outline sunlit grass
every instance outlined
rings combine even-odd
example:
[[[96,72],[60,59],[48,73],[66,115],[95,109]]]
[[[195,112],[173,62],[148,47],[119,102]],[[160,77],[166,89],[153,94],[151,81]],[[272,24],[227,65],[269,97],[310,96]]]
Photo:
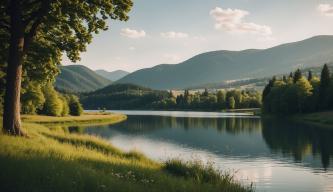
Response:
[[[114,147],[104,140],[95,136],[71,134],[61,129],[50,129],[43,125],[30,123],[38,117],[29,116],[29,123],[25,122],[23,126],[28,131],[29,137],[16,137],[0,134],[0,178],[1,180],[0,191],[117,191],[232,191],[251,191],[251,189],[247,189],[234,182],[232,178],[222,175],[210,168],[202,165],[188,164],[183,164],[177,161],[161,164],[153,161],[138,152],[133,152],[125,153]],[[70,117],[66,117],[66,121],[70,122]],[[59,122],[65,119],[58,118]],[[46,118],[50,122],[49,118],[45,116],[44,122]],[[52,118],[53,121],[57,120]]]

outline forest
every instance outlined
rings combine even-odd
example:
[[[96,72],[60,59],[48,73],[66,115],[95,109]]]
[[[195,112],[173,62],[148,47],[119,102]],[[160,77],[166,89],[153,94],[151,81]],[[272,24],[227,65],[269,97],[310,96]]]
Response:
[[[304,113],[316,112],[332,110],[333,108],[333,78],[331,74],[327,64],[325,64],[323,68],[319,77],[313,75],[312,71],[308,71],[307,78],[298,68],[294,73],[290,73],[289,77],[284,76],[280,79],[273,77],[269,82],[265,88],[263,92],[263,111],[267,114],[286,115]]]
[[[116,109],[143,109],[166,110],[192,110],[215,111],[220,111],[226,109],[261,108],[261,93],[253,90],[249,91],[233,89],[227,90],[210,91],[206,88],[203,92],[197,91],[184,90],[181,94],[176,95],[175,91],[161,91],[130,84],[114,84],[97,91],[81,95],[80,98],[85,109],[109,109],[107,110]]]

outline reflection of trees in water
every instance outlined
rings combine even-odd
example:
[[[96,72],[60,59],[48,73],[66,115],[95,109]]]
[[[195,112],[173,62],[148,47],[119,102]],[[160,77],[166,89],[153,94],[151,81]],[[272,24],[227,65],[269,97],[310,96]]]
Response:
[[[181,128],[186,130],[198,128],[215,129],[219,130],[221,132],[226,132],[234,134],[246,132],[246,133],[259,132],[261,131],[261,123],[260,119],[254,118],[202,118],[180,117],[163,117],[155,116],[157,117],[147,116],[130,116],[128,120],[117,125],[114,127],[118,127],[129,132],[139,132],[159,129],[164,128]]]
[[[295,161],[301,162],[306,155],[320,155],[323,168],[327,169],[330,164],[330,157],[333,157],[333,130],[316,128],[304,125],[281,121],[282,120],[273,120],[263,120],[263,126],[262,133],[265,140],[268,145],[272,150],[277,151],[281,151],[283,154],[288,155],[292,154],[295,160]]]

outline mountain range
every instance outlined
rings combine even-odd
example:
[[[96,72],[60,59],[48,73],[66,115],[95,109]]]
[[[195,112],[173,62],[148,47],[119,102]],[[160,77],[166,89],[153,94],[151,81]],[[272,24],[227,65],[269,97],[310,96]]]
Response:
[[[116,81],[120,79],[129,74],[129,72],[121,70],[118,70],[110,72],[102,69],[100,70],[96,70],[95,72],[101,76],[112,81]]]
[[[178,64],[162,64],[151,68],[141,69],[130,74],[115,82],[118,83],[131,83],[155,89],[181,89],[211,83],[251,78],[269,77],[276,74],[288,73],[298,68],[304,68],[322,65],[327,62],[333,61],[333,36],[316,36],[308,39],[296,42],[284,44],[266,49],[251,49],[240,51],[229,51],[225,50],[219,51],[214,51],[200,54]]]
[[[60,69],[60,74],[56,77],[55,87],[60,90],[72,92],[89,92],[94,91],[98,89],[100,89],[112,83],[109,79],[102,77],[92,70],[82,65],[69,65],[67,66],[61,66]]]

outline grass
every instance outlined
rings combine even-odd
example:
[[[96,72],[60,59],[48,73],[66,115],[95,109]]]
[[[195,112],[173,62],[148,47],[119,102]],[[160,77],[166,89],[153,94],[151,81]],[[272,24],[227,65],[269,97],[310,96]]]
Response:
[[[330,128],[333,128],[333,111],[327,111],[325,112],[321,112],[306,114],[298,115],[294,118],[298,121],[304,122],[305,123],[312,124],[318,126]]]
[[[22,118],[23,121],[29,123],[35,123],[47,125],[53,124],[66,125],[84,125],[95,124],[93,125],[100,124],[104,124],[117,123],[123,121],[127,119],[126,115],[119,114],[105,113],[86,113],[80,116],[76,116],[54,117],[50,116],[34,115],[23,115]]]
[[[46,126],[52,123],[67,123],[80,122],[78,117],[74,117],[60,118],[43,117],[40,119],[35,116],[26,116],[23,124],[24,128],[28,131],[29,137],[25,138],[21,137],[16,137],[0,134],[0,178],[1,180],[0,191],[90,191],[193,191],[226,191],[230,192],[247,191],[251,191],[254,189],[244,187],[237,183],[227,174],[223,175],[216,171],[211,167],[196,163],[183,163],[177,160],[169,161],[163,164],[155,162],[147,158],[136,151],[125,153],[112,146],[106,141],[98,137],[86,135],[70,134],[61,129],[51,129]],[[93,120],[90,115],[85,117],[81,117],[84,124]],[[124,118],[113,114],[108,117],[113,116],[113,122],[118,122],[119,119]],[[42,124],[35,123],[40,121]]]

